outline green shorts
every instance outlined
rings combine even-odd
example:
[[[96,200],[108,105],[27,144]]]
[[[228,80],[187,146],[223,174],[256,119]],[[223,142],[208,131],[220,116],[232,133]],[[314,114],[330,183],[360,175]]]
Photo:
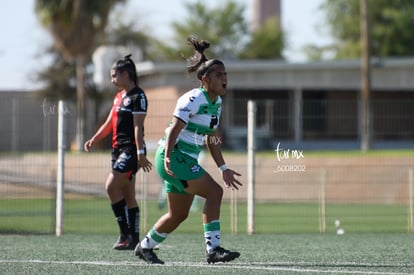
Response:
[[[170,157],[171,163],[170,167],[176,176],[177,177],[173,177],[167,174],[164,168],[164,160],[165,152],[164,147],[160,146],[157,150],[155,157],[155,163],[156,169],[160,177],[164,180],[166,192],[185,194],[187,194],[184,190],[188,185],[186,181],[199,178],[206,173],[204,169],[199,165],[197,160],[193,158],[188,155],[183,153],[175,148],[173,150]]]

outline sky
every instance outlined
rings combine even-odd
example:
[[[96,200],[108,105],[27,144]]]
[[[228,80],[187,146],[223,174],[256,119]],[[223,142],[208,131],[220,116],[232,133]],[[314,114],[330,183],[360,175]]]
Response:
[[[48,59],[41,56],[42,51],[51,44],[51,37],[40,25],[34,12],[35,0],[17,0],[13,1],[3,1],[0,11],[0,91],[14,90],[32,90],[38,86],[34,79],[34,72],[48,65]],[[307,44],[323,45],[330,42],[325,30],[320,27],[323,21],[323,14],[317,9],[324,0],[282,0],[282,28],[287,34],[288,49],[283,53],[289,62],[306,62],[305,58],[300,49]],[[139,22],[152,27],[150,31],[156,34],[168,37],[171,32],[170,23],[179,20],[181,16],[185,17],[185,9],[182,4],[184,0],[153,0],[149,1],[129,0],[125,9],[125,16],[139,18]],[[252,15],[251,8],[252,0],[235,0],[246,6],[246,21],[250,22]],[[222,4],[223,0],[205,0],[202,2],[211,7],[216,7]],[[192,2],[197,0],[186,0]]]

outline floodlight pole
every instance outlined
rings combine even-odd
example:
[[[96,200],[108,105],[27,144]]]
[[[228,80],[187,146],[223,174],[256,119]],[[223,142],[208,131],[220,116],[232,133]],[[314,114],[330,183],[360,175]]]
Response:
[[[361,150],[365,152],[371,149],[372,134],[370,97],[371,89],[371,77],[370,54],[370,32],[369,13],[368,0],[360,0],[360,15],[361,47],[362,45],[361,54],[361,93],[360,116],[360,125],[361,129],[360,133],[361,137]]]

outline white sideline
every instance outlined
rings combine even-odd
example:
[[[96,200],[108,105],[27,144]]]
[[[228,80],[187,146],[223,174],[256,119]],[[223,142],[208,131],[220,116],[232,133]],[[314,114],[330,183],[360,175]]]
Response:
[[[290,263],[284,262],[274,262],[242,264],[231,263],[219,264],[212,264],[192,262],[169,262],[163,265],[155,266],[160,268],[167,267],[184,267],[217,268],[237,269],[254,271],[255,270],[278,271],[282,271],[300,273],[325,273],[348,274],[370,274],[375,275],[379,274],[384,275],[389,275],[406,274],[399,272],[383,272],[356,270],[337,270],[333,268],[320,269],[314,268],[300,268],[301,265],[306,265],[307,263],[302,263],[294,262]],[[0,259],[0,264],[26,263],[43,264],[70,265],[72,264],[81,265],[114,266],[149,266],[148,264],[142,261],[118,261],[114,262],[108,261],[62,261],[40,260],[24,260]],[[350,269],[352,264],[348,263],[345,263],[343,265],[349,265]],[[371,267],[378,267],[374,263]],[[292,267],[286,267],[286,265],[292,265]],[[340,263],[335,263],[335,265],[341,265]],[[284,265],[282,267],[276,265]],[[313,263],[308,263],[310,265]],[[367,264],[366,266],[371,266]]]

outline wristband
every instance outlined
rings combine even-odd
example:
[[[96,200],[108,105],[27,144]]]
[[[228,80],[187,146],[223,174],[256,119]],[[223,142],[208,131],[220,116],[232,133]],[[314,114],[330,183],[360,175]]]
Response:
[[[220,166],[219,169],[222,173],[223,172],[228,169],[227,165],[225,164],[224,164]]]
[[[144,155],[145,154],[145,150],[143,149],[139,149],[138,151],[137,149],[137,154],[140,155]]]

